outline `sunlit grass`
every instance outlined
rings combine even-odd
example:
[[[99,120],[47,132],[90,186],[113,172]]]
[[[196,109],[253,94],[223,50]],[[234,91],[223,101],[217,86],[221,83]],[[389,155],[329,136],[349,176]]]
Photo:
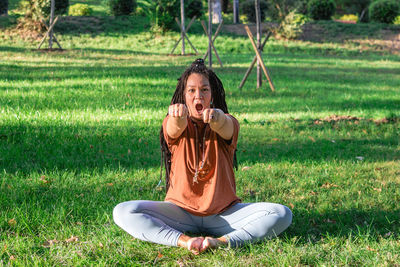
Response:
[[[241,128],[238,147],[239,168],[236,172],[238,194],[245,202],[264,201],[279,202],[292,208],[294,215],[293,225],[280,238],[237,249],[222,249],[194,257],[187,251],[134,240],[112,222],[112,209],[119,202],[134,199],[163,200],[163,188],[156,188],[160,173],[159,130],[180,74],[197,56],[167,56],[178,37],[177,33],[162,35],[124,28],[114,33],[106,29],[124,23],[116,19],[105,26],[103,32],[80,34],[66,31],[57,33],[65,51],[59,52],[35,51],[36,43],[8,37],[0,33],[0,180],[0,264],[31,265],[211,265],[235,266],[252,265],[278,266],[297,265],[394,265],[400,260],[399,223],[400,181],[400,91],[400,61],[398,56],[374,51],[360,52],[355,45],[321,44],[270,40],[263,56],[277,89],[273,94],[265,81],[262,88],[256,89],[255,69],[241,91],[238,86],[254,55],[247,38],[227,35],[219,36],[216,45],[225,67],[221,68],[214,62],[214,69],[224,83],[229,111],[239,120]],[[206,48],[206,38],[196,31],[190,37],[202,53]],[[334,115],[344,116],[338,121],[328,121]]]

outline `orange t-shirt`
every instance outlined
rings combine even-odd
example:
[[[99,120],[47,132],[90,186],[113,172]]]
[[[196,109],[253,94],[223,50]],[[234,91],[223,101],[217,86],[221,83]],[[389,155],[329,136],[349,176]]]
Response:
[[[231,140],[225,140],[210,128],[209,125],[202,122],[193,122],[188,117],[188,124],[181,136],[175,139],[170,138],[167,134],[166,127],[168,116],[163,120],[163,127],[164,137],[171,153],[170,185],[165,200],[173,203],[181,207],[194,215],[202,216],[206,216],[220,213],[230,206],[241,201],[236,195],[236,187],[233,166],[233,162],[234,152],[236,148],[239,129],[239,122],[232,116],[227,114],[232,119],[234,127],[234,132]],[[196,149],[197,151],[197,161],[199,172],[197,184],[194,181],[195,170],[196,162]],[[204,161],[203,168],[200,169],[204,154]]]

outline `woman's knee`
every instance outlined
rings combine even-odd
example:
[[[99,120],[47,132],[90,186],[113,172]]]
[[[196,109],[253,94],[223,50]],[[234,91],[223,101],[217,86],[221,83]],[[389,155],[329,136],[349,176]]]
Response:
[[[137,213],[140,208],[140,202],[142,201],[126,201],[128,202],[124,202],[117,204],[113,210],[113,217],[114,221],[117,225],[121,225],[123,218],[127,216],[128,214]]]
[[[287,206],[279,204],[276,205],[278,205],[277,209],[277,213],[279,216],[280,217],[279,222],[282,226],[285,229],[289,227],[292,222],[292,218],[293,216],[292,212]]]

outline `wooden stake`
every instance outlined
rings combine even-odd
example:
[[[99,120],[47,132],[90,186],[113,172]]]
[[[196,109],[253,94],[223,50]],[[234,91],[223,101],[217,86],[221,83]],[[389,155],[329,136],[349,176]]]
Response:
[[[222,19],[215,33],[214,34],[213,38],[212,39],[213,44],[215,40],[218,35],[223,23],[223,19]],[[203,58],[205,60],[208,55],[208,49],[207,51]]]
[[[209,51],[208,57],[209,57],[208,61],[209,65],[209,68],[212,68],[212,54],[211,50],[212,42],[210,42],[210,36],[212,36],[212,9],[211,5],[212,1],[210,0],[208,0],[208,11],[209,15],[208,26],[208,34],[207,34],[209,37],[208,51]],[[204,26],[203,27],[204,29]]]
[[[62,48],[55,35],[53,31],[53,39],[57,44],[60,50],[61,49],[62,51]],[[41,21],[45,27],[48,32],[49,28],[43,19]]]
[[[257,35],[256,33],[257,39],[257,47],[258,51],[260,51],[261,43],[261,20],[260,1],[258,0],[256,0],[255,3],[256,22],[256,29]],[[260,62],[261,61],[257,60],[257,88],[260,88],[262,85],[262,74],[261,69]]]
[[[55,0],[51,0],[51,5],[50,20],[49,25],[53,24],[54,19],[55,7]],[[53,43],[53,31],[51,28],[49,35],[49,49],[52,49]]]
[[[210,36],[207,32],[207,29],[205,24],[204,21],[201,21],[201,23],[206,34],[209,40],[209,46],[211,46],[214,51],[215,54],[218,60],[221,67],[223,67],[222,62],[214,45],[212,40],[211,35]],[[209,51],[209,59],[210,57],[211,51],[210,53]]]
[[[239,86],[239,89],[241,89],[246,81],[254,66],[257,60],[257,56],[255,55],[250,66],[247,70],[244,77],[243,78]],[[264,40],[261,46],[260,50],[263,51],[263,49],[266,43],[271,35],[271,31],[269,31]]]
[[[50,36],[50,31],[52,31],[59,17],[57,16],[54,20],[53,22],[48,29],[48,30],[43,38],[40,43],[38,47],[39,50],[41,46],[42,45],[46,38]]]
[[[193,22],[195,21],[196,17],[197,16],[194,16],[189,23],[187,28],[186,29],[185,35],[188,41],[188,38],[186,34],[186,32],[188,32]],[[182,40],[182,33],[181,36],[179,39],[175,44],[170,54],[173,54],[180,41]],[[180,28],[181,28],[181,24],[180,24],[178,19],[176,17],[175,20],[177,23],[179,27]],[[194,48],[193,44],[192,47],[196,52],[197,53],[199,52]],[[189,43],[190,44],[191,44],[190,40]]]
[[[185,33],[185,25],[184,8],[184,0],[179,1],[181,2],[181,32],[182,46],[181,55],[185,55],[185,37],[184,39]]]
[[[271,79],[268,71],[265,66],[265,65],[261,56],[253,39],[253,36],[248,26],[246,25],[245,24],[245,29],[248,35],[254,50],[256,54],[257,58],[261,65],[263,71],[269,83],[270,87],[272,91],[275,91],[275,88]]]
[[[190,41],[187,35],[186,36],[186,32],[183,32],[184,39],[183,40],[186,38],[186,39],[191,46],[192,48],[196,53],[197,54],[198,52],[191,42]],[[181,25],[178,19],[176,17],[175,19],[176,21],[180,28]],[[194,21],[194,18],[196,17],[192,18],[192,21]],[[181,37],[179,40],[180,40],[183,38]],[[191,25],[190,23],[189,25]]]

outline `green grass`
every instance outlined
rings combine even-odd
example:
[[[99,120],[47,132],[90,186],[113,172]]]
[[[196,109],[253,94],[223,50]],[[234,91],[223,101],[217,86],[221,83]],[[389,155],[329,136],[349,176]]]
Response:
[[[236,173],[238,194],[245,202],[268,201],[282,203],[292,208],[294,214],[293,225],[277,239],[237,249],[220,249],[196,257],[182,249],[152,244],[133,239],[112,222],[112,208],[120,202],[135,199],[163,200],[164,191],[157,189],[160,158],[158,132],[176,84],[176,79],[196,56],[167,56],[178,37],[178,33],[156,34],[147,32],[148,22],[142,18],[118,18],[96,17],[100,22],[80,31],[61,22],[56,34],[66,51],[56,52],[36,51],[38,41],[28,42],[16,36],[0,32],[0,264],[27,265],[205,265],[242,266],[335,265],[396,266],[400,259],[399,222],[400,180],[400,74],[400,56],[372,49],[361,53],[359,47],[352,44],[289,42],[272,39],[267,45],[264,58],[277,89],[275,93],[271,93],[266,83],[257,91],[254,71],[242,91],[237,88],[253,56],[250,44],[247,38],[224,34],[217,38],[216,45],[225,68],[215,66],[215,70],[224,83],[230,112],[239,119],[241,127],[238,148],[239,169]],[[206,50],[207,39],[194,29],[189,38],[202,53]],[[357,120],[330,121],[324,118],[334,115],[357,116]],[[381,118],[388,118],[388,123],[378,123]]]

